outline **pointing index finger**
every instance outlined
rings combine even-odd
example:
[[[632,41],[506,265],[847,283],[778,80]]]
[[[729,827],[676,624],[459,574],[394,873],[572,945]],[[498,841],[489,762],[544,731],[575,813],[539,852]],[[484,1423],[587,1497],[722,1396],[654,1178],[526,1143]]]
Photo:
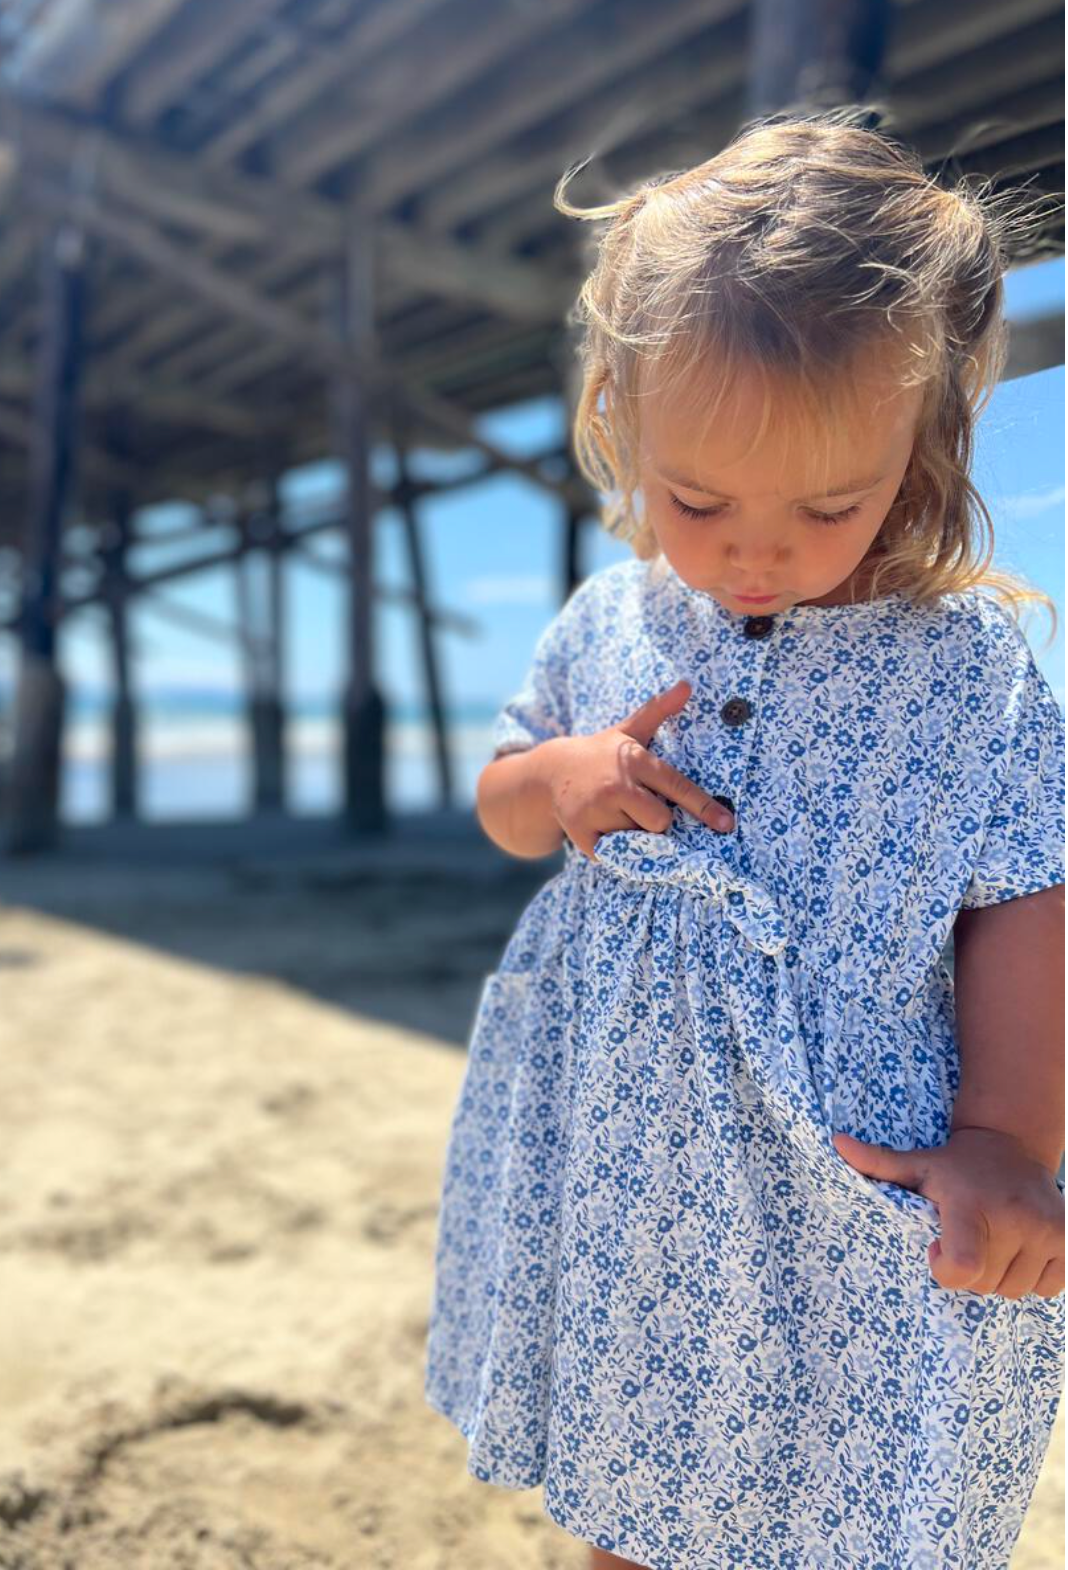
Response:
[[[641,782],[661,795],[676,803],[698,820],[717,829],[733,829],[735,816],[706,792],[695,782],[664,759],[648,754],[641,773]]]

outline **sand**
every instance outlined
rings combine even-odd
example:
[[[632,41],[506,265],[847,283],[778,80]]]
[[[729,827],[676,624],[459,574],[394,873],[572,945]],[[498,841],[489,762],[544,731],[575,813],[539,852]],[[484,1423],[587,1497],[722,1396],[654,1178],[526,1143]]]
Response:
[[[554,865],[482,859],[428,873],[345,868],[328,855],[300,869],[231,864],[114,867],[88,858],[0,867],[0,982],[3,998],[0,1068],[0,1566],[5,1570],[519,1570],[586,1566],[587,1550],[542,1513],[541,1490],[493,1489],[468,1475],[463,1437],[421,1398],[439,1183],[449,1122],[463,1067],[463,1045],[481,983],[524,903]],[[1046,1570],[1063,1563],[1063,1412],[1012,1568]]]

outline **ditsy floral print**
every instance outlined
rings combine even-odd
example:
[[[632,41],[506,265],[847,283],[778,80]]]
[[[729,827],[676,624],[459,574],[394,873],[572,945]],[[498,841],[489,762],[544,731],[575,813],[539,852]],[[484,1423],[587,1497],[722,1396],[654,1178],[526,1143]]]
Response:
[[[1006,1570],[1050,1437],[1063,1377],[1064,1296],[1009,1298],[942,1288],[930,1274],[926,1247],[939,1233],[937,1206],[918,1193],[859,1174],[832,1147],[835,1129],[902,1149],[944,1143],[960,1076],[952,979],[943,956],[957,911],[1021,897],[1065,880],[1063,714],[1012,616],[981,590],[949,595],[925,608],[897,595],[859,606],[796,606],[766,618],[739,615],[684,583],[663,557],[604,568],[581,583],[538,640],[526,684],[496,717],[496,751],[604,729],[683,676],[694,688],[685,708],[660,726],[649,749],[734,806],[736,830],[719,835],[677,809],[667,834],[634,830],[601,835],[593,862],[567,843],[562,867],[530,900],[480,996],[446,1152],[425,1370],[425,1399],[465,1435],[472,1476],[508,1489],[542,1486],[545,1512],[570,1534],[656,1570]]]

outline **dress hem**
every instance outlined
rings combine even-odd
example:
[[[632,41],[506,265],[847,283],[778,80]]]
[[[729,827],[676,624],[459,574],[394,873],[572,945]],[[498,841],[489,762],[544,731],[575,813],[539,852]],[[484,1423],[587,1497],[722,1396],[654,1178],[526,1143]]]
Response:
[[[476,1470],[473,1460],[473,1438],[467,1420],[459,1417],[444,1400],[440,1399],[428,1389],[423,1389],[424,1401],[433,1410],[443,1417],[457,1429],[467,1444],[466,1470],[471,1477],[490,1486],[520,1491],[542,1486],[544,1482],[544,1469],[541,1476],[531,1481],[510,1481],[500,1472],[495,1476],[483,1475],[487,1469]]]

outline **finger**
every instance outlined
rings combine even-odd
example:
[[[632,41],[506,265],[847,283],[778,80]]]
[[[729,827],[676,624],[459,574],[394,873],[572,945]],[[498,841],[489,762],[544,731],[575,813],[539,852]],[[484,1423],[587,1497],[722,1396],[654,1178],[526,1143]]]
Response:
[[[690,683],[683,679],[664,691],[653,696],[627,717],[616,727],[647,746],[656,730],[669,715],[681,709],[689,698],[692,690]]]
[[[647,754],[636,762],[635,768],[640,781],[661,796],[675,802],[696,819],[717,830],[732,830],[735,824],[734,816],[694,781],[666,761],[651,754]]]
[[[627,813],[618,810],[607,827],[600,828],[597,832],[573,841],[591,860],[597,860],[597,843],[606,834],[614,832],[632,830],[639,827]]]
[[[1031,1250],[1021,1248],[1011,1260],[993,1290],[996,1294],[1007,1298],[1016,1299],[1027,1293],[1033,1292],[1040,1273],[1039,1262]]]
[[[983,1211],[956,1202],[939,1206],[941,1231],[937,1256],[932,1263],[932,1273],[942,1286],[959,1289],[969,1287],[973,1290],[990,1290],[973,1284],[982,1281],[987,1274],[989,1243],[989,1226]],[[992,1278],[995,1283],[1002,1273],[1000,1268]]]
[[[981,1271],[971,1279],[962,1282],[959,1273],[955,1273],[945,1266],[940,1254],[940,1242],[936,1239],[929,1251],[929,1261],[934,1278],[942,1285],[955,1290],[963,1289],[980,1294],[993,1294],[999,1292],[999,1284],[1005,1272],[1015,1255],[1012,1246],[996,1254],[988,1248],[986,1262]]]
[[[660,833],[668,832],[674,820],[674,815],[670,807],[657,795],[636,784],[627,793],[625,810],[638,826],[650,831]]]
[[[1056,1296],[1065,1289],[1065,1261],[1063,1257],[1055,1257],[1050,1259],[1038,1278],[1033,1289],[1036,1294],[1048,1297]]]
[[[940,1240],[936,1238],[928,1247],[928,1262],[932,1277],[943,1287],[954,1290],[964,1289],[977,1293],[988,1293],[993,1291],[996,1274],[985,1271],[962,1280],[962,1272],[947,1267],[942,1253]]]
[[[865,1175],[878,1181],[887,1181],[903,1187],[923,1193],[931,1172],[931,1147],[919,1147],[904,1151],[876,1142],[870,1143],[843,1130],[836,1130],[832,1135],[832,1144],[847,1163]]]

